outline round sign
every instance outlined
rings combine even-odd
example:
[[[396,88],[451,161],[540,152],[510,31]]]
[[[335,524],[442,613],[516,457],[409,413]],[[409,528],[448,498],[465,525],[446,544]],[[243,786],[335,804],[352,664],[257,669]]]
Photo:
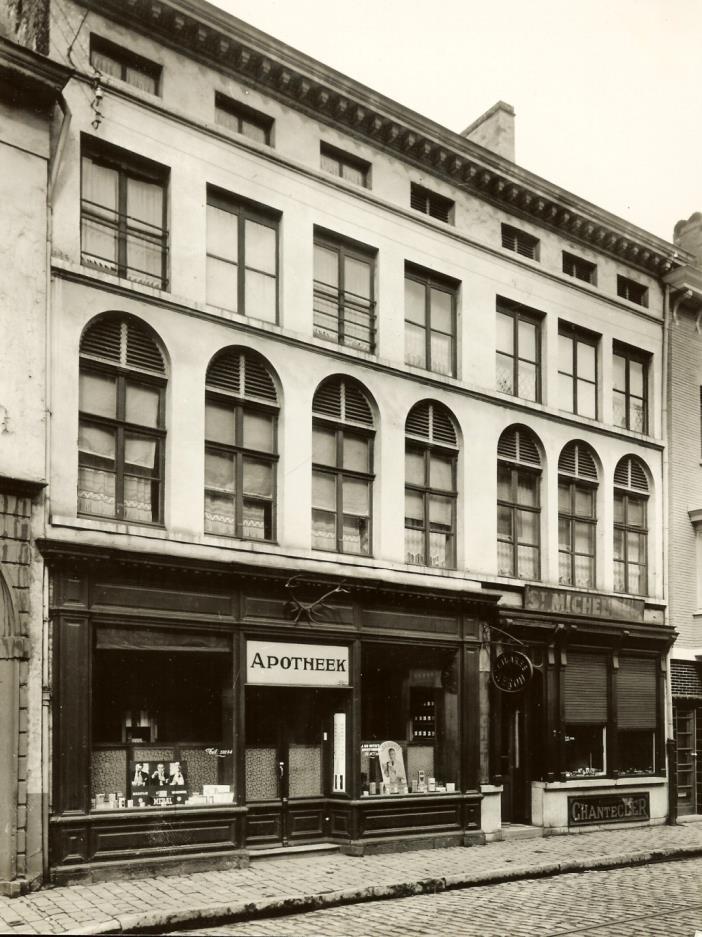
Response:
[[[495,686],[500,690],[507,693],[517,693],[523,690],[529,683],[533,674],[533,666],[531,661],[522,651],[508,650],[499,655],[495,660],[492,672],[492,679]]]

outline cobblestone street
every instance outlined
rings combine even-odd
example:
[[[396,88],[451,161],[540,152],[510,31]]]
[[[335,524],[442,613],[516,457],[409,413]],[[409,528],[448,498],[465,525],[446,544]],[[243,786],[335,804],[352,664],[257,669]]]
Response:
[[[575,934],[591,937],[692,937],[702,926],[702,860],[690,860],[637,868],[565,875],[551,879],[522,881],[327,910],[191,932],[239,937],[358,937],[391,933],[428,936],[446,934],[458,937],[558,937]]]

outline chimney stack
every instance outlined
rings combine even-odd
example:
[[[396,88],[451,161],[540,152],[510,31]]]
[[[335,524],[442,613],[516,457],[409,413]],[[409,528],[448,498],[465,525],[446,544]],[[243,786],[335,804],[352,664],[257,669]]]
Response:
[[[512,105],[499,101],[488,110],[463,131],[462,135],[483,147],[510,161],[515,163],[515,113]]]

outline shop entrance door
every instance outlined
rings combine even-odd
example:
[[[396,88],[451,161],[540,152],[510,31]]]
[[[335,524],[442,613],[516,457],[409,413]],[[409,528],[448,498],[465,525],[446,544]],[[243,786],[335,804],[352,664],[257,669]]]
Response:
[[[346,789],[345,768],[345,693],[333,689],[248,687],[246,693],[246,800],[249,811],[247,822],[247,845],[252,846],[292,845],[298,842],[312,842],[325,839],[328,834],[326,797],[334,791],[341,792]]]
[[[530,792],[526,771],[528,762],[527,751],[527,721],[524,700],[521,696],[518,700],[509,699],[503,703],[501,724],[500,757],[503,784],[502,805],[502,823],[530,823]]]
[[[675,706],[675,734],[677,754],[677,773],[678,811],[680,815],[695,815],[702,812],[702,768],[700,750],[702,746],[702,708]]]

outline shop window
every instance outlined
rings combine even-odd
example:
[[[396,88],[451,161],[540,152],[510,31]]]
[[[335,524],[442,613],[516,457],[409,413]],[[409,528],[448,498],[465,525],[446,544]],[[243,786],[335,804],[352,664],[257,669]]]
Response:
[[[165,429],[165,397],[166,383],[164,359],[153,335],[145,325],[132,317],[115,314],[100,317],[85,329],[80,343],[78,513],[141,523],[160,523],[162,519]]]
[[[413,407],[405,422],[405,560],[410,564],[442,568],[454,568],[456,564],[456,517],[458,440],[453,417],[443,405],[435,402],[422,402]]]
[[[497,318],[496,363],[497,390],[526,400],[537,401],[541,399],[540,379],[541,363],[541,354],[540,317],[524,307],[498,299]]]
[[[215,96],[215,122],[230,130],[262,144],[270,145],[274,121],[272,117],[217,92]]]
[[[456,309],[457,285],[407,265],[405,276],[405,363],[443,375],[456,376]]]
[[[593,419],[597,419],[597,350],[599,340],[597,336],[577,330],[568,323],[559,323],[559,356],[558,360],[559,372],[559,404],[561,409]]]
[[[278,223],[279,215],[266,208],[208,188],[207,207],[207,302],[222,309],[271,322],[277,322],[278,290]]]
[[[411,183],[410,202],[411,208],[446,223],[453,223],[455,205],[454,201],[415,183]]]
[[[219,805],[233,802],[233,700],[230,641],[229,637],[155,628],[145,630],[118,627],[97,627],[92,677],[92,698],[91,807],[97,810]]]
[[[535,438],[526,427],[511,427],[503,432],[498,443],[497,486],[498,491],[497,510],[497,535],[498,575],[534,580],[540,578],[540,532],[541,512],[540,507],[541,459]]]
[[[350,378],[333,377],[322,383],[315,393],[313,401],[312,502],[312,545],[314,549],[369,556],[372,548],[372,503],[374,421],[367,395],[359,383]]]
[[[658,716],[657,663],[656,659],[621,656],[619,660],[619,670],[617,678],[618,711],[617,716],[618,740],[618,763],[619,773],[625,775],[650,774],[656,772],[656,749]]]
[[[596,526],[597,468],[590,448],[583,442],[573,442],[564,447],[559,458],[559,583],[586,588],[595,588],[596,556]]]
[[[364,187],[370,187],[370,163],[325,143],[320,143],[320,164],[322,170],[356,185]]]
[[[651,356],[615,342],[613,357],[613,416],[615,425],[641,433],[648,432],[648,367]]]
[[[614,476],[614,591],[640,595],[647,595],[647,560],[648,544],[647,513],[649,490],[646,472],[641,462],[633,456],[626,456],[618,462]]]
[[[606,757],[606,743],[608,712],[608,658],[604,655],[569,652],[563,678],[564,710],[565,768],[566,776],[571,778],[590,777],[605,774],[607,770]]]
[[[374,290],[375,252],[343,240],[315,231],[314,244],[314,334],[319,337],[373,354],[375,348],[375,311]]]
[[[94,69],[101,74],[116,78],[153,95],[158,95],[162,68],[157,64],[99,36],[93,34],[90,38],[90,62]]]
[[[208,368],[206,379],[205,462],[205,532],[253,540],[271,541],[275,539],[275,499],[276,489],[278,400],[276,388],[265,360],[255,352],[240,348],[228,348],[215,356]]]
[[[360,756],[361,795],[372,797],[380,795],[442,793],[459,790],[459,755],[458,660],[456,650],[382,645],[367,645],[362,652],[363,689],[362,706],[362,740]]]
[[[81,207],[81,263],[152,287],[167,289],[168,237],[166,218],[167,206],[166,202],[168,170],[126,151],[84,137],[82,152]]]

